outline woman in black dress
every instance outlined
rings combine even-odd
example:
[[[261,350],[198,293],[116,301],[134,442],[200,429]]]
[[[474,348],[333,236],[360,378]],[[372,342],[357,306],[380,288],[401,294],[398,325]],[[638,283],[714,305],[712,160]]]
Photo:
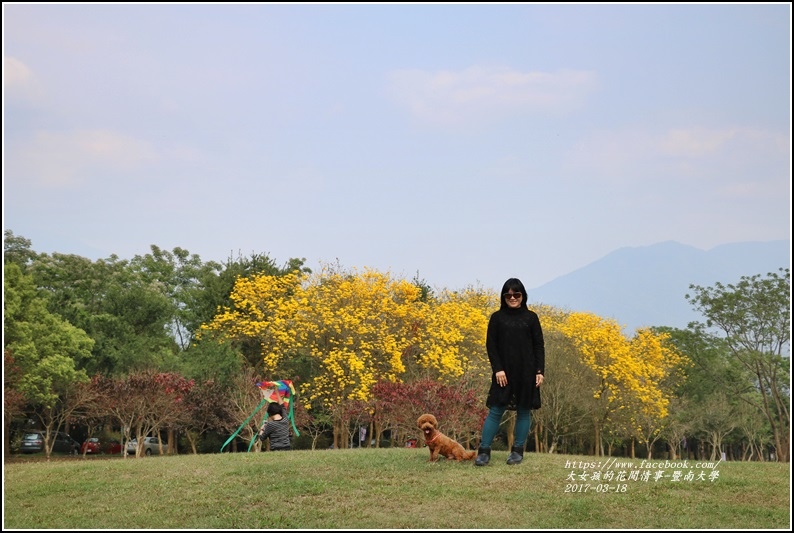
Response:
[[[530,410],[540,408],[540,386],[544,380],[545,352],[543,336],[538,315],[526,307],[526,290],[518,278],[509,278],[502,288],[500,309],[491,315],[487,328],[486,347],[492,370],[492,381],[486,403],[490,411],[484,422],[475,465],[484,466],[490,461],[491,445],[500,425],[505,410],[516,410],[516,422],[514,432],[514,442],[506,464],[519,464],[522,460],[531,421]]]

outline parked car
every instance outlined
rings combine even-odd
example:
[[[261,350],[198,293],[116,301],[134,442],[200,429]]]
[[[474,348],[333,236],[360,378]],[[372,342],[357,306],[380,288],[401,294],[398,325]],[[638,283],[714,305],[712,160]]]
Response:
[[[154,453],[159,454],[161,445],[164,452],[167,448],[167,443],[161,441],[156,437],[145,437],[143,446],[144,448],[144,454],[148,456]],[[136,453],[137,445],[137,439],[132,439],[128,442],[127,449],[127,453],[133,455]]]
[[[102,447],[103,453],[110,454],[122,454],[122,445],[118,440],[114,439],[109,439]]]
[[[121,444],[116,439],[109,439],[103,442],[100,438],[92,437],[87,440],[82,444],[81,453],[90,454],[120,454],[122,450]]]
[[[37,431],[26,432],[23,437],[20,448],[22,453],[38,453],[44,451],[44,432]],[[80,444],[64,432],[58,432],[53,436],[54,444],[52,450],[55,453],[77,454],[80,448]]]

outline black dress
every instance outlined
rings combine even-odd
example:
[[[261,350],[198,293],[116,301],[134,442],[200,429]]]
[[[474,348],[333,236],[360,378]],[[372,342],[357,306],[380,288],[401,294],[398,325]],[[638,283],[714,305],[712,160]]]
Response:
[[[486,346],[492,369],[492,382],[486,402],[486,407],[502,406],[509,410],[524,409],[537,409],[541,407],[540,391],[535,384],[536,375],[545,373],[545,347],[540,322],[536,313],[523,307],[515,309],[511,308],[502,308],[491,315],[487,329]],[[505,387],[500,387],[496,380],[495,373],[504,370],[508,381]]]

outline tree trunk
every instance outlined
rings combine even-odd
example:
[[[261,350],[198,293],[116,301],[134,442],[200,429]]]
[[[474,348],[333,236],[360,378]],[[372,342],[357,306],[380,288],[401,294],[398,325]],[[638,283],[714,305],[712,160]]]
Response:
[[[670,441],[667,442],[671,461],[672,460],[676,460],[677,458],[677,447],[673,445]]]
[[[191,448],[192,454],[197,455],[196,437],[194,437],[191,431],[187,431],[186,433],[186,437]]]
[[[603,456],[601,445],[601,439],[599,422],[596,418],[594,421],[594,435],[593,456]]]
[[[347,449],[349,446],[348,438],[349,436],[346,421],[340,420],[336,420],[334,423],[334,434],[335,448],[340,449]]]
[[[176,431],[172,428],[167,429],[168,439],[168,449],[167,451],[168,455],[178,455],[178,449],[176,435]]]
[[[534,430],[534,436],[535,448],[536,452],[540,453],[542,452],[539,425],[536,424]]]

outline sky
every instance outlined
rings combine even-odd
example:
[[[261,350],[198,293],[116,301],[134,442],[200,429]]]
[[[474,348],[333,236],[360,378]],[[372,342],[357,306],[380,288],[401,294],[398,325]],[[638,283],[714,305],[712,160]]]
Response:
[[[790,3],[715,4],[347,3],[32,4],[3,2],[3,226],[39,252],[75,254],[95,260],[115,255],[123,259],[177,246],[212,262],[264,253],[281,266],[298,257],[315,272],[330,264],[354,271],[373,269],[402,279],[419,279],[436,289],[500,288],[507,278],[518,276],[529,290],[585,266],[618,249],[675,241],[705,250],[730,242],[791,240],[791,9]]]

